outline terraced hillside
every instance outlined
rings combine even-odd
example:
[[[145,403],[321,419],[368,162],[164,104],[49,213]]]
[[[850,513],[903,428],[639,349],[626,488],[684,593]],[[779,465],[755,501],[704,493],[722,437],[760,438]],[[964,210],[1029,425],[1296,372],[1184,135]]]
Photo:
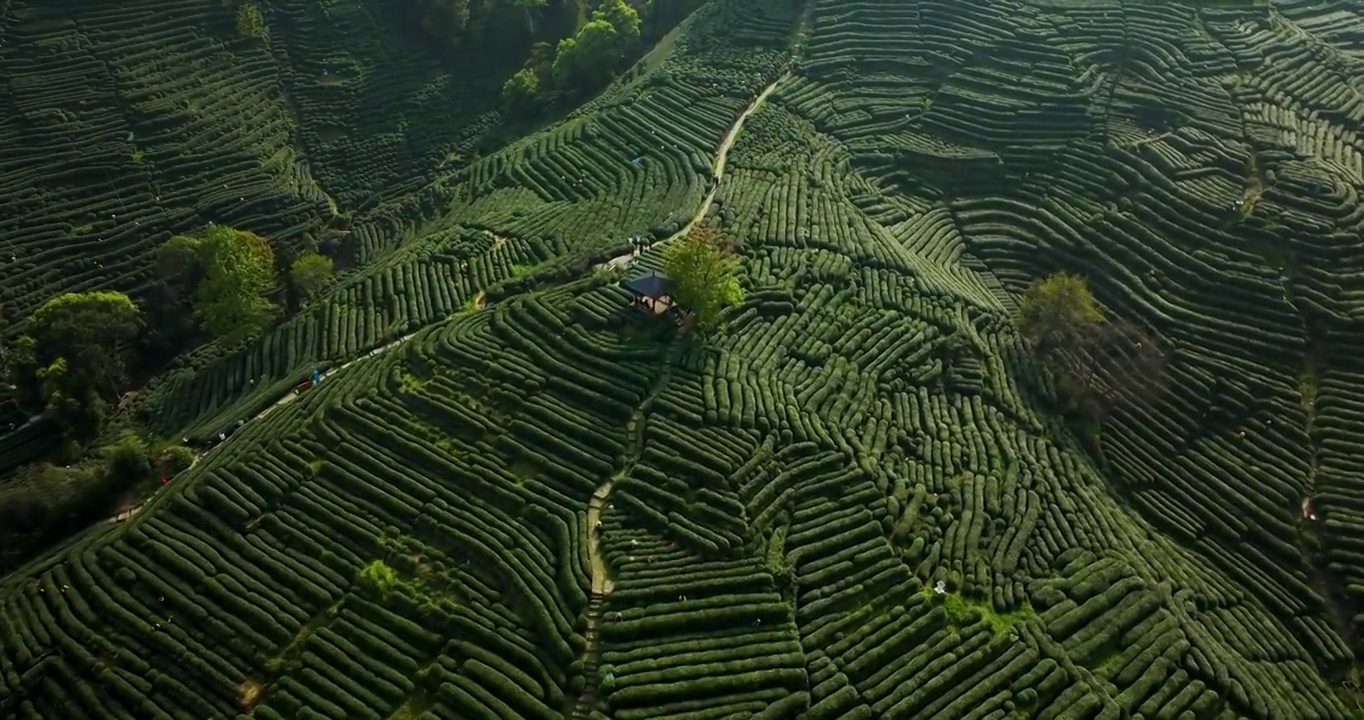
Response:
[[[1340,718],[1364,716],[1357,691],[1364,529],[1364,336],[1361,332],[1362,10],[1344,2],[1219,9],[1173,4],[808,0],[712,0],[624,82],[557,126],[462,168],[413,180],[356,217],[358,268],[320,305],[245,351],[173,373],[145,393],[141,408],[161,431],[204,430],[271,404],[296,370],[318,359],[339,363],[415,331],[414,337],[337,372],[317,390],[251,421],[126,523],[103,525],[0,582],[0,718],[758,717],[763,718]],[[1009,320],[1021,290],[1058,268],[1085,273],[1109,315],[1146,328],[1171,358],[1163,389],[1083,438],[1056,416]],[[722,337],[705,346],[637,314],[611,276],[580,271],[627,234],[678,230],[703,203],[720,139],[775,80],[732,148],[709,215],[741,243],[748,296]]]

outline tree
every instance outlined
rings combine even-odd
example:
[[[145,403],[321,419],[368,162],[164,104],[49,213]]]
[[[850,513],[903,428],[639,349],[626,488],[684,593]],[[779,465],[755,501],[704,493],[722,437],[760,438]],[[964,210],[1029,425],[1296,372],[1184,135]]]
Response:
[[[552,68],[552,73],[555,83],[562,88],[578,83],[590,86],[600,82],[612,72],[620,53],[619,33],[613,24],[605,18],[597,17],[585,24],[574,38],[564,38],[558,45]]]
[[[1023,296],[1020,302],[1017,326],[1023,337],[1034,347],[1046,349],[1075,343],[1104,319],[1084,277],[1068,273],[1056,273],[1034,284]]]
[[[295,259],[290,268],[290,282],[298,298],[303,301],[311,300],[329,283],[333,275],[334,269],[333,259],[317,253],[307,253]]]
[[[532,67],[524,67],[514,75],[502,86],[502,97],[508,108],[514,112],[524,112],[534,109],[537,105],[537,97],[539,93],[539,75]]]
[[[1067,273],[1056,273],[1034,284],[1021,298],[1016,324],[1033,354],[1057,383],[1063,400],[1090,419],[1098,421],[1114,409],[1140,401],[1159,391],[1164,377],[1166,357],[1152,338],[1134,325],[1106,320],[1083,277]]]
[[[680,304],[693,312],[697,330],[703,334],[722,329],[722,313],[727,308],[743,301],[744,293],[737,276],[740,263],[730,244],[716,228],[698,226],[684,236],[669,243],[664,251],[664,272],[672,283],[671,294]]]
[[[156,273],[173,296],[179,299],[188,299],[202,278],[204,272],[203,253],[203,239],[191,236],[179,235],[173,237],[158,249],[156,257]]]
[[[128,361],[133,342],[142,329],[141,312],[126,295],[118,292],[95,291],[84,293],[69,293],[50,299],[30,317],[26,335],[15,345],[14,368],[17,389],[21,403],[41,406],[45,412],[59,420],[73,437],[85,440],[97,434],[102,424],[107,402],[114,400],[128,381]]]
[[[603,19],[609,22],[615,29],[622,43],[627,47],[632,47],[639,41],[641,33],[641,21],[638,11],[623,0],[607,0],[600,9],[594,13],[593,20]]]
[[[273,252],[266,240],[252,233],[214,225],[205,234],[201,242],[204,272],[195,294],[194,318],[205,330],[230,342],[243,338],[260,329],[270,318],[275,306],[264,296],[277,285]]]
[[[257,39],[264,39],[267,33],[265,19],[260,7],[254,3],[247,3],[238,7],[236,14],[236,26],[239,33],[246,37]]]

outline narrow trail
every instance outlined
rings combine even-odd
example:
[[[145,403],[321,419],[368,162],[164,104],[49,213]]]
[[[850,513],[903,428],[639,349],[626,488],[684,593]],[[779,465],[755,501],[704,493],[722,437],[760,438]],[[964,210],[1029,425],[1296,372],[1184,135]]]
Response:
[[[781,83],[792,76],[792,70],[788,69],[765,87],[739,115],[721,140],[712,161],[713,182],[702,203],[683,228],[664,239],[663,243],[684,236],[703,220],[713,205],[726,168],[728,155],[748,118],[762,106]],[[321,376],[324,381],[361,360],[385,353],[409,341],[426,327],[423,327],[351,359],[342,364],[332,368]],[[300,395],[290,390],[275,402],[245,420],[245,424],[253,422],[298,399]],[[600,269],[626,266],[635,256],[633,250],[626,250],[593,268]],[[137,505],[106,519],[107,523],[118,523],[135,516],[155,494]],[[479,290],[473,301],[475,311],[482,311],[488,308],[485,291]],[[596,518],[600,518],[600,510],[606,499],[604,494],[597,503]],[[596,492],[610,494],[609,481]],[[594,527],[593,508],[589,506],[589,527]],[[211,452],[213,447],[196,455],[196,459]],[[589,546],[597,541],[589,537]],[[594,593],[598,589],[594,578]],[[609,587],[603,591],[609,594]]]
[[[687,234],[706,217],[713,205],[726,169],[728,154],[748,118],[764,104],[780,83],[791,77],[793,71],[787,70],[763,89],[755,98],[740,114],[720,142],[712,162],[712,178],[711,187],[697,210],[682,228],[662,240],[659,244],[664,244]],[[633,251],[627,251],[595,266],[599,269],[608,269],[626,266],[636,257]]]
[[[664,358],[662,371],[648,394],[634,410],[627,424],[627,429],[630,434],[625,454],[626,460],[619,471],[606,479],[595,489],[588,502],[586,528],[591,590],[586,611],[585,648],[583,654],[584,687],[569,717],[575,720],[584,720],[600,705],[599,688],[600,643],[599,636],[603,606],[615,588],[602,551],[601,517],[616,483],[628,475],[642,457],[645,441],[645,431],[649,409],[671,380],[680,345],[674,343]]]

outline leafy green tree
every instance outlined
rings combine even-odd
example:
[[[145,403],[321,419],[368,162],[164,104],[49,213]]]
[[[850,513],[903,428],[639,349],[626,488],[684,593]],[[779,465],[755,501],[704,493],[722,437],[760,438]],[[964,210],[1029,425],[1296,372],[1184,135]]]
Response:
[[[126,295],[118,292],[96,291],[60,295],[46,302],[30,318],[26,333],[16,345],[13,361],[18,397],[21,403],[41,406],[45,412],[59,420],[73,437],[87,439],[97,434],[102,424],[107,402],[116,398],[128,381],[128,366],[134,341],[142,329],[141,312]]]
[[[638,11],[623,0],[608,0],[594,14],[594,20],[605,19],[615,28],[619,38],[625,49],[631,48],[639,41],[641,34],[641,19]]]
[[[360,570],[358,580],[362,585],[380,593],[385,593],[399,583],[399,579],[395,570],[382,560],[374,560]]]
[[[332,258],[316,253],[307,253],[296,258],[290,266],[290,282],[298,298],[305,302],[312,299],[331,281],[334,271],[334,264]]]
[[[502,99],[513,112],[523,113],[536,107],[539,90],[539,75],[532,67],[525,67],[507,80],[502,89]]]
[[[1086,280],[1078,275],[1063,272],[1051,275],[1036,283],[1025,292],[1020,301],[1017,319],[1017,326],[1022,336],[1034,347],[1044,352],[1056,347],[1072,345],[1103,321],[1104,317],[1094,298]]]
[[[265,38],[267,33],[265,18],[259,6],[253,2],[249,2],[238,7],[236,14],[236,26],[239,33],[246,37],[260,39]]]
[[[620,35],[610,21],[599,17],[588,22],[579,31],[575,38],[565,38],[559,43],[552,69],[552,74],[558,86],[567,87],[576,84],[593,85],[608,77],[620,55]]]
[[[717,229],[709,227],[696,227],[685,236],[674,240],[664,250],[664,272],[672,283],[671,294],[676,301],[694,313],[697,330],[703,334],[722,329],[722,313],[727,308],[743,301],[744,293],[737,276],[740,263],[730,244]]]
[[[273,251],[266,240],[252,233],[214,225],[205,234],[201,242],[204,273],[195,293],[194,317],[205,330],[230,342],[243,338],[260,329],[270,318],[274,310],[273,304],[264,296],[278,285]]]
[[[1061,399],[1091,421],[1098,421],[1115,409],[1142,401],[1160,392],[1164,384],[1167,358],[1155,341],[1139,328],[1106,319],[1083,277],[1067,273],[1055,273],[1034,284],[1021,298],[1016,323],[1033,354],[1055,381]]]
[[[156,257],[156,270],[158,277],[179,295],[188,297],[203,275],[203,240],[192,236],[178,235],[173,237],[158,249]]]

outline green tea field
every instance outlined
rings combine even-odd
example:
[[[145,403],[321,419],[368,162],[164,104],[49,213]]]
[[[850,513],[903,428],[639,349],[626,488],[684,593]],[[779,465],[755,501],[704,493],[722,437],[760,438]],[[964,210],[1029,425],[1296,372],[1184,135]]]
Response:
[[[407,37],[385,1],[270,0],[265,41],[241,39],[220,0],[93,2],[0,0],[0,302],[19,323],[53,294],[111,287],[153,305],[157,246],[210,222],[251,228],[281,247],[333,244],[344,266],[322,296],[245,342],[206,344],[173,360],[132,397],[119,421],[165,438],[205,438],[240,420],[241,428],[136,507],[55,544],[0,579],[0,720],[905,719],[1364,719],[1364,5],[1349,0],[1246,2],[1042,0],[707,0],[602,91],[513,138],[489,140],[509,122],[495,100],[508,72],[489,41],[455,65]],[[1168,359],[1158,379],[1106,378],[1142,397],[1085,426],[1068,419],[1012,320],[1033,282],[1060,270],[1085,276],[1106,316],[1143,329]],[[713,337],[689,333],[638,309],[621,281],[661,267],[669,242],[704,224],[735,240],[745,295]],[[51,433],[0,406],[0,476],[49,450]],[[299,396],[288,392],[316,366],[326,381]],[[663,241],[629,263],[629,237]]]

